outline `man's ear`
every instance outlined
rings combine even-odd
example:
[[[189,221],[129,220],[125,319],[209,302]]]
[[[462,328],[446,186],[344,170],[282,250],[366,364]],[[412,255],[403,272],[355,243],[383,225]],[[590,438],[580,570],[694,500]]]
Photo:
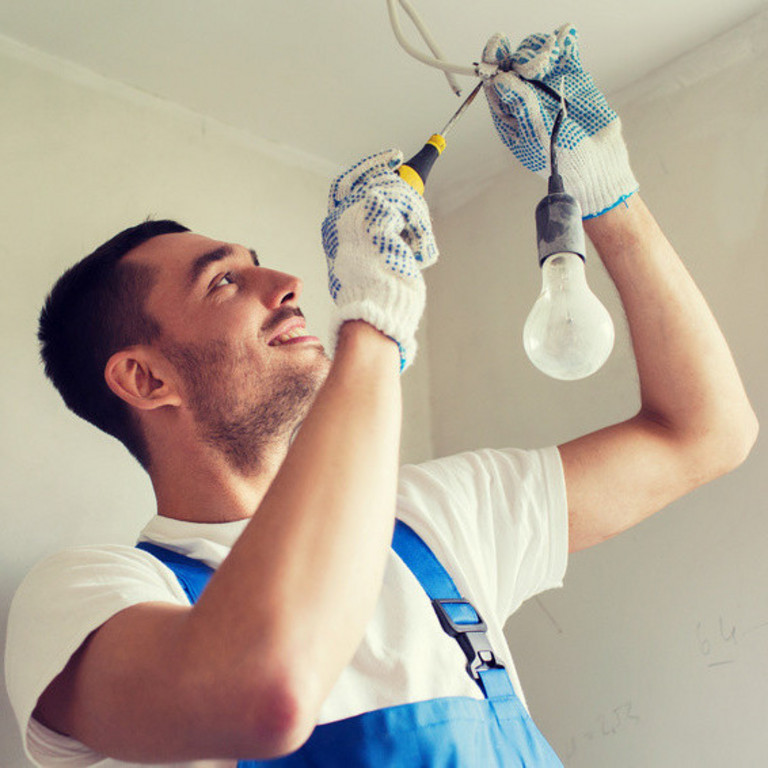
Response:
[[[180,406],[182,399],[167,363],[153,353],[152,349],[142,345],[138,345],[118,351],[112,355],[106,364],[104,374],[106,382],[112,392],[127,403],[141,410],[151,410],[165,406]]]

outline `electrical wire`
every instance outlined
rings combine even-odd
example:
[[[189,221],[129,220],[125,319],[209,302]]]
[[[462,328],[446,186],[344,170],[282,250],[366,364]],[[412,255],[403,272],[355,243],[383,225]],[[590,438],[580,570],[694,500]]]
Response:
[[[550,166],[552,175],[558,175],[558,169],[556,147],[556,141],[564,115],[564,109],[561,108],[558,112],[553,127],[550,142]]]
[[[556,94],[560,102],[560,108],[556,116],[553,126],[550,138],[550,175],[548,184],[549,188],[549,195],[564,192],[563,182],[558,169],[558,162],[556,148],[556,143],[563,119],[567,116],[567,102],[565,98],[565,79],[563,75],[560,85],[560,93]]]
[[[425,64],[443,71],[453,92],[457,95],[461,95],[461,90],[453,74],[459,74],[477,77],[477,66],[464,66],[446,62],[439,48],[416,11],[407,0],[387,0],[387,4],[391,26],[398,42],[408,54]],[[409,17],[432,53],[432,57],[426,55],[411,45],[405,38],[400,25],[396,6],[398,2]]]

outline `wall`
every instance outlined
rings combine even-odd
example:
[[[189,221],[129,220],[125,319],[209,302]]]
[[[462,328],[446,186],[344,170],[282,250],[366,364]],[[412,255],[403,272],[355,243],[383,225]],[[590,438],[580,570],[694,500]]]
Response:
[[[324,213],[328,184],[335,169],[317,160],[262,141],[0,38],[0,164],[4,182],[0,190],[0,258],[4,266],[0,292],[3,374],[0,383],[0,477],[3,535],[0,541],[0,637],[4,637],[9,601],[24,572],[39,558],[65,545],[96,542],[130,543],[155,508],[147,478],[119,444],[67,412],[41,372],[35,339],[37,314],[49,287],[63,270],[119,230],[149,216],[176,218],[197,231],[257,248],[263,263],[305,278],[303,307],[311,329],[326,340],[330,306],[319,228]],[[403,446],[404,460],[422,460],[431,454],[426,396],[426,359],[426,355],[404,376],[406,413]],[[27,766],[3,686],[0,695],[0,766],[11,768]]]
[[[565,588],[533,599],[510,621],[507,631],[532,713],[569,768],[675,768],[679,766],[764,765],[767,742],[764,720],[768,705],[768,586],[766,445],[762,439],[742,468],[670,506],[666,511],[612,541],[572,557]],[[768,190],[768,57],[765,14],[616,96],[640,189],[719,318],[763,426],[768,416],[767,294]],[[478,198],[437,218],[442,260],[429,274],[430,306],[430,368],[435,452],[439,455],[485,445],[538,446],[560,442],[632,415],[639,404],[637,381],[625,325],[619,321],[617,347],[603,370],[583,382],[563,383],[544,378],[525,358],[521,338],[524,320],[539,291],[532,210],[545,192],[544,183],[510,162]],[[593,252],[587,261],[589,281],[616,319],[623,317],[614,291]]]

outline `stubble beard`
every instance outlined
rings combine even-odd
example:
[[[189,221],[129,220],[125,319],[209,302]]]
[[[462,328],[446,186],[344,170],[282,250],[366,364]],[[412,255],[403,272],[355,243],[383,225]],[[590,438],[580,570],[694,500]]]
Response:
[[[259,371],[245,345],[236,346],[226,341],[217,341],[199,345],[167,345],[163,351],[179,371],[184,381],[190,408],[194,415],[201,440],[223,456],[234,470],[243,475],[259,472],[277,456],[281,459],[293,436],[303,421],[327,373],[328,359],[323,353],[323,364],[283,365],[279,371]]]

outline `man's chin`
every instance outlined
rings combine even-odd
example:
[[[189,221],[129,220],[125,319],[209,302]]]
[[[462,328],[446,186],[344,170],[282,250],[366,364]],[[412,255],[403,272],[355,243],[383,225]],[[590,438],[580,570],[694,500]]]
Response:
[[[318,356],[316,369],[320,385],[324,382],[328,375],[332,364],[332,360],[326,352],[324,347],[320,347]]]

